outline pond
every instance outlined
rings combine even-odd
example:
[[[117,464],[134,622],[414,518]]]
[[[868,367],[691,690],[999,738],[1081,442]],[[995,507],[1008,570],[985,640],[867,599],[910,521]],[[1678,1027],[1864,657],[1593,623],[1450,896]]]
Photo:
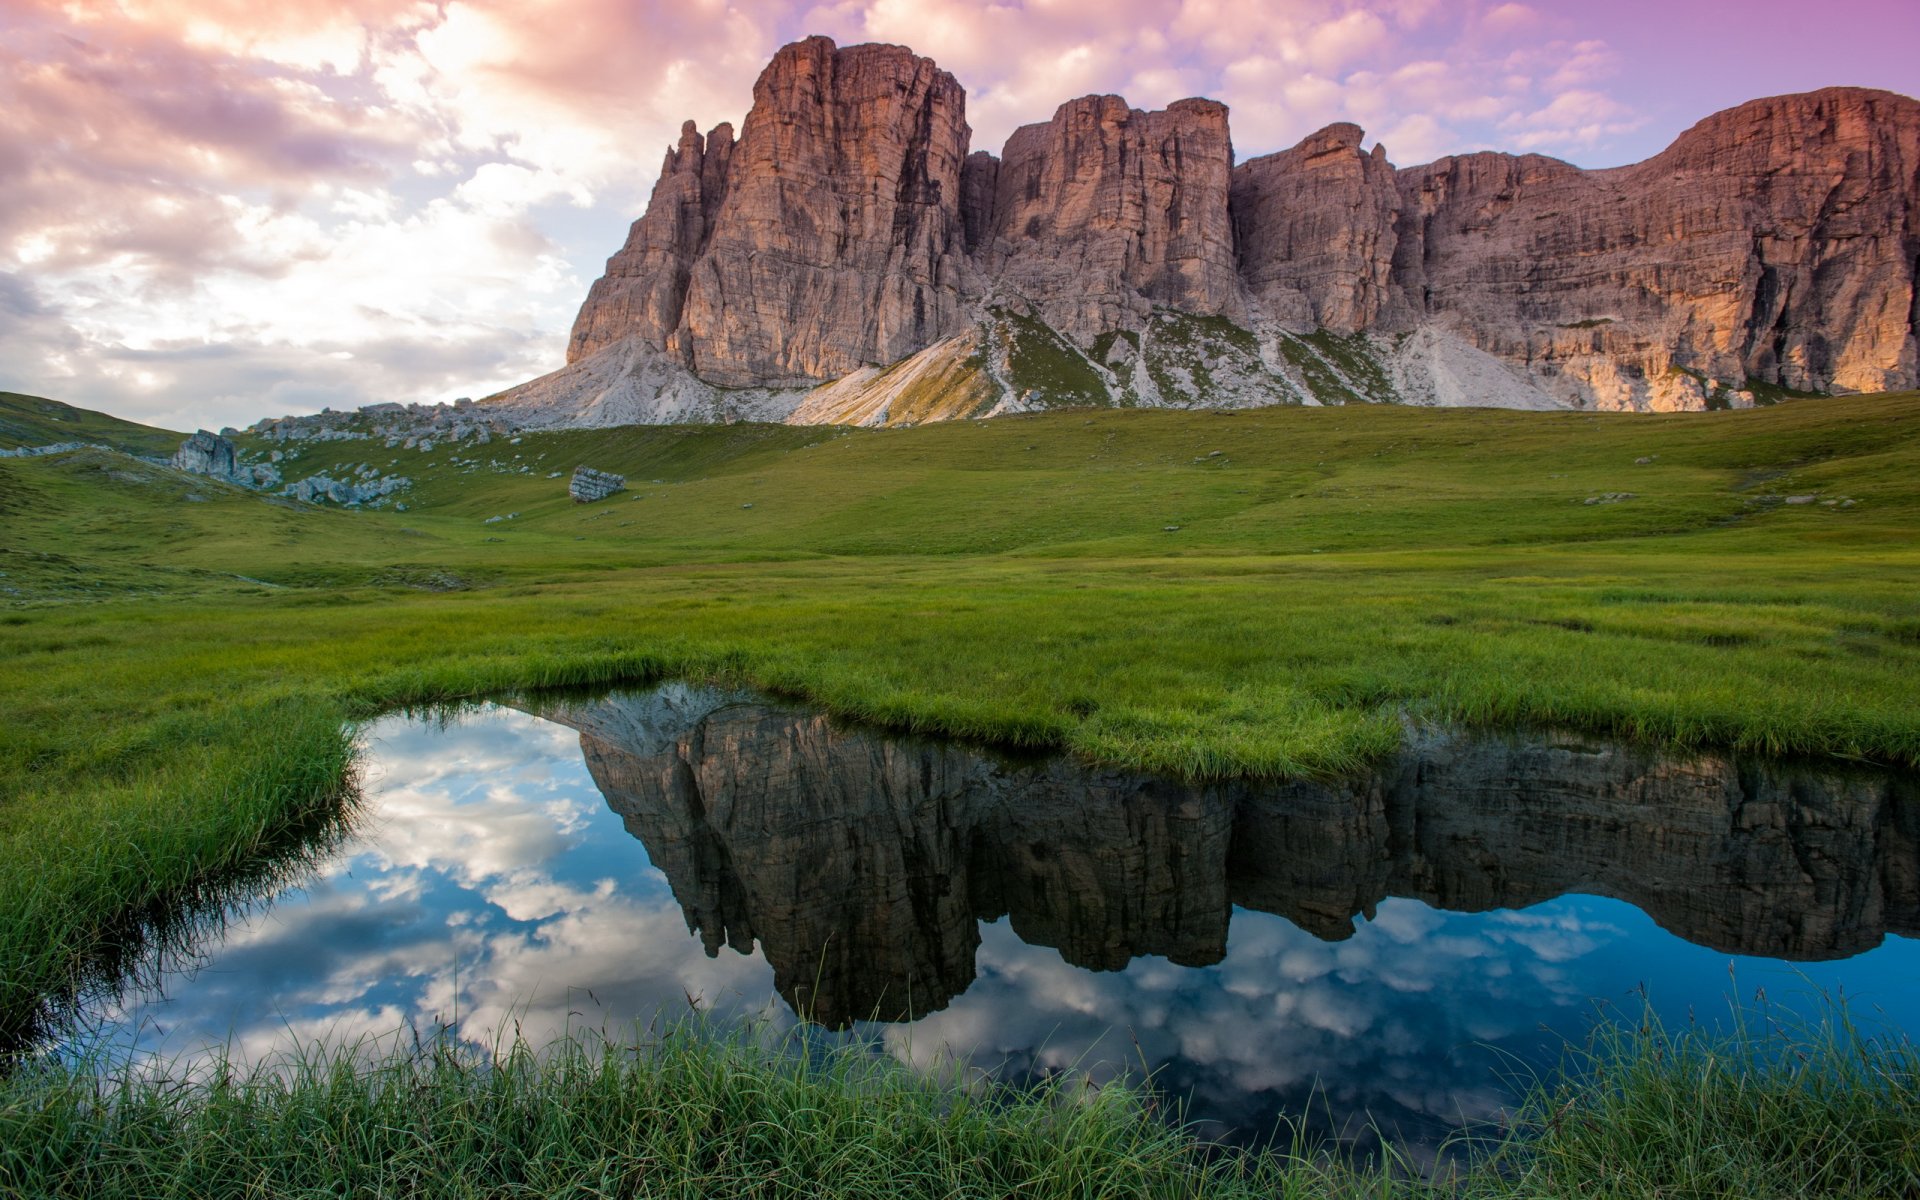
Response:
[[[1010,759],[968,745],[876,733],[754,695],[672,684],[598,699],[523,700],[442,718],[386,717],[366,730],[366,807],[351,835],[298,884],[232,912],[152,984],[91,1011],[77,1041],[189,1058],[216,1043],[249,1060],[301,1046],[448,1026],[486,1046],[516,1032],[537,1043],[565,1030],[618,1030],[690,1008],[790,1025],[797,1013],[922,1068],[963,1057],[1004,1079],[1150,1072],[1210,1137],[1257,1142],[1282,1114],[1311,1108],[1318,1129],[1427,1147],[1462,1122],[1498,1119],[1518,1071],[1549,1069],[1601,1012],[1641,1013],[1642,995],[1669,1021],[1725,1019],[1730,1000],[1815,1008],[1818,993],[1844,994],[1863,1025],[1920,1032],[1920,789],[1911,778],[1763,764],[1709,753],[1676,756],[1565,735],[1501,738],[1411,730],[1405,751],[1371,775],[1344,781],[1189,785],[1051,758]]]

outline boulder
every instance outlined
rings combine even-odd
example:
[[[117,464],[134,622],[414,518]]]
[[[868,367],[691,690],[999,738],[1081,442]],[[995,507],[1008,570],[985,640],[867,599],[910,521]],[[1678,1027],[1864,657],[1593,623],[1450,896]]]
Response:
[[[569,494],[576,503],[588,503],[602,500],[623,490],[625,486],[624,476],[600,471],[583,465],[576,468],[569,485]]]

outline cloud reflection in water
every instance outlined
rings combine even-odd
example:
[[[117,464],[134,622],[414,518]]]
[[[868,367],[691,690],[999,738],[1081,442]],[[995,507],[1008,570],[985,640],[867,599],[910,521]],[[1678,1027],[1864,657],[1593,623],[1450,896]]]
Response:
[[[1010,1080],[1069,1071],[1096,1081],[1146,1070],[1212,1132],[1256,1138],[1305,1105],[1350,1134],[1369,1124],[1424,1143],[1460,1121],[1492,1119],[1511,1098],[1503,1079],[1517,1064],[1552,1065],[1561,1036],[1580,1036],[1599,999],[1623,999],[1642,981],[1672,1011],[1723,1009],[1728,956],[1676,939],[1629,902],[1572,894],[1524,908],[1455,913],[1414,898],[1368,899],[1361,883],[1389,867],[1355,851],[1393,808],[1331,809],[1340,844],[1312,843],[1326,811],[1267,799],[1212,801],[1092,776],[1074,783],[1070,767],[1006,768],[959,749],[835,729],[809,715],[679,688],[658,704],[561,712],[572,727],[493,707],[442,723],[393,716],[369,729],[368,819],[311,880],[237,916],[190,970],[102,1015],[101,1038],[172,1056],[223,1043],[245,1060],[301,1045],[424,1032],[456,1019],[462,1035],[485,1046],[517,1030],[537,1044],[566,1029],[622,1029],[689,1006],[790,1024],[792,999],[843,1006],[832,1026],[893,1003],[917,1020],[854,1025],[882,1051],[929,1070],[961,1056]],[[1897,939],[1848,963],[1806,970],[1816,983],[1845,979],[1853,990],[1916,977],[1914,943]],[[1437,880],[1461,869],[1432,846],[1415,871]],[[1427,894],[1500,899],[1461,877]],[[1272,862],[1272,844],[1306,846],[1311,854]],[[1373,906],[1350,929],[1338,914],[1346,903]],[[1281,914],[1225,904],[1254,894]],[[1246,846],[1267,856],[1249,877]]]

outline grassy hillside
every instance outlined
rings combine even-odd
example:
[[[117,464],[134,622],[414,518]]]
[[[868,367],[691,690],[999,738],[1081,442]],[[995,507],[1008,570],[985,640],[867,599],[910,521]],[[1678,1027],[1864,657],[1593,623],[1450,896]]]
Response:
[[[1237,412],[1075,411],[887,431],[741,426],[568,431],[418,453],[363,440],[288,445],[287,478],[363,462],[418,479],[405,512],[342,512],[273,499],[98,452],[0,463],[0,914],[0,1010],[16,1017],[98,971],[114,923],[167,897],[216,886],[289,830],[325,817],[350,755],[341,724],[393,705],[550,683],[614,682],[668,673],[726,676],[810,698],[846,715],[1034,745],[1189,775],[1339,771],[1394,744],[1402,715],[1488,723],[1551,723],[1628,736],[1920,764],[1920,395],[1788,403],[1759,411],[1646,417],[1366,407]],[[592,506],[568,501],[565,477],[580,463],[627,474],[630,491]]]
[[[186,435],[122,420],[99,412],[74,407],[54,400],[10,392],[0,392],[0,450],[74,442],[93,443],[112,447],[131,454],[161,457],[170,456]]]

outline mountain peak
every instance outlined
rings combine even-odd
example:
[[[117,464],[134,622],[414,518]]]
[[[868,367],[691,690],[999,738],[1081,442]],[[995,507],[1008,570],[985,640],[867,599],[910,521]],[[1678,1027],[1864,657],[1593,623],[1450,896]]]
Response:
[[[1140,111],[1118,95],[1084,95],[1014,132],[998,156],[971,148],[964,91],[951,74],[904,46],[808,38],[783,47],[760,75],[743,128],[683,126],[648,206],[580,310],[565,371],[498,398],[503,403],[671,420],[748,402],[752,413],[847,412],[847,389],[867,396],[885,368],[948,346],[901,376],[977,392],[992,375],[1000,412],[1058,392],[1090,402],[1216,403],[1222,374],[1253,380],[1244,400],[1419,397],[1638,409],[1750,403],[1759,389],[1880,390],[1920,384],[1914,244],[1920,237],[1920,102],[1892,93],[1849,87],[1755,100],[1701,120],[1653,160],[1595,172],[1543,156],[1479,152],[1397,171],[1354,123],[1331,123],[1289,149],[1235,165],[1226,105],[1200,97]],[[1223,359],[1179,364],[1155,337],[1205,329]],[[1054,385],[1021,385],[1009,336],[1031,331],[1025,362],[1056,364]],[[973,411],[922,396],[862,413]],[[807,407],[804,390],[834,380],[834,404]],[[1222,325],[1156,324],[1166,312]],[[1322,334],[1360,340],[1337,352]]]

